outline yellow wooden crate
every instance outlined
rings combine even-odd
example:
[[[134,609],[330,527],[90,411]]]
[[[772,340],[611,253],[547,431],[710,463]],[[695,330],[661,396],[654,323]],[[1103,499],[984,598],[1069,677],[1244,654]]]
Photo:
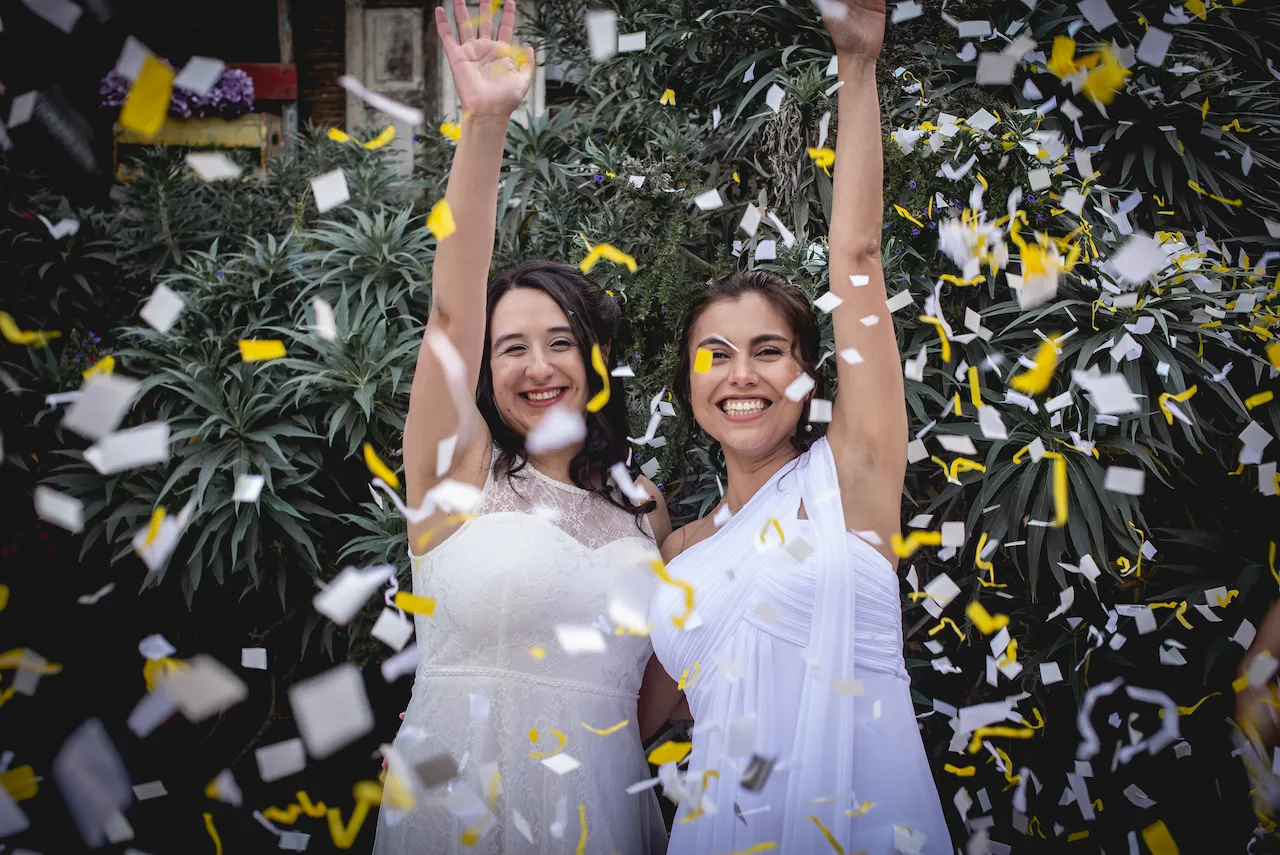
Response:
[[[261,165],[265,167],[267,152],[282,145],[283,127],[279,116],[255,113],[241,116],[234,119],[210,118],[198,118],[186,119],[169,117],[156,134],[150,137],[116,126],[114,134],[113,162],[117,159],[119,145],[164,145],[197,147],[259,148]]]

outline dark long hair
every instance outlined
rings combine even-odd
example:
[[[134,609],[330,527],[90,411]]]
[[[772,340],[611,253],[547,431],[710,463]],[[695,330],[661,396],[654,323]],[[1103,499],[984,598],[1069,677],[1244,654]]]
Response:
[[[524,435],[511,429],[502,418],[495,402],[491,366],[491,325],[494,308],[502,297],[518,288],[536,289],[548,295],[565,313],[586,370],[588,396],[594,396],[604,385],[591,366],[592,344],[599,344],[603,352],[612,354],[622,315],[616,303],[575,267],[544,260],[527,261],[501,273],[488,282],[486,300],[486,330],[475,401],[499,450],[494,468],[509,477],[520,472],[528,463]],[[618,383],[605,406],[597,413],[584,413],[587,429],[583,447],[570,462],[569,473],[574,485],[597,494],[639,519],[656,505],[651,501],[636,507],[610,483],[609,468],[627,458],[628,425],[624,391]]]
[[[793,335],[792,356],[816,383],[812,397],[825,398],[825,381],[818,367],[820,344],[820,332],[815,316],[802,292],[777,273],[761,270],[746,272],[735,272],[711,284],[697,296],[687,311],[681,330],[678,358],[672,385],[674,395],[681,409],[682,436],[692,436],[696,426],[690,399],[691,351],[692,337],[699,318],[709,307],[719,302],[739,299],[752,292],[766,300],[787,321]],[[808,408],[804,408],[798,420],[791,441],[797,452],[802,453],[825,432],[820,424],[809,430]]]

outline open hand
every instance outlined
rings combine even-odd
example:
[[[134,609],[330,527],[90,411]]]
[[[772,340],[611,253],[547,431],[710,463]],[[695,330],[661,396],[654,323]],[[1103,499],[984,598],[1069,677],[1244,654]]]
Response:
[[[823,22],[832,38],[838,55],[858,55],[874,59],[880,52],[884,40],[886,0],[823,0],[818,4],[822,11]]]
[[[516,0],[506,0],[499,23],[496,38],[492,38],[492,6],[489,0],[481,0],[477,34],[473,29],[464,0],[453,0],[458,36],[454,37],[444,6],[436,8],[435,13],[438,33],[447,58],[463,111],[478,116],[490,115],[509,116],[520,105],[529,89],[534,68],[532,51],[528,47],[516,48],[512,44],[516,12]]]

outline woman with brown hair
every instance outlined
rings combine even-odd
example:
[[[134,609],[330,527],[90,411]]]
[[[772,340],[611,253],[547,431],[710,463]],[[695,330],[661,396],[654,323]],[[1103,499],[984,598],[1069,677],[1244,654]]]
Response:
[[[644,633],[616,633],[608,621],[620,591],[640,591],[627,606],[643,620],[648,597],[649,561],[671,526],[655,486],[625,475],[628,452],[625,399],[592,365],[608,358],[621,315],[615,302],[576,268],[547,261],[529,261],[488,280],[495,235],[499,175],[508,122],[529,88],[533,57],[512,48],[517,0],[507,0],[494,39],[488,0],[482,3],[477,36],[463,0],[454,0],[457,40],[443,8],[436,8],[436,23],[464,113],[445,195],[457,229],[439,243],[434,260],[432,306],[414,377],[404,437],[405,475],[410,502],[432,501],[441,509],[409,524],[414,594],[435,600],[434,614],[415,616],[419,660],[410,702],[387,760],[387,784],[374,849],[380,855],[548,852],[590,835],[592,851],[660,854],[666,846],[662,817],[652,790],[628,794],[627,785],[648,778],[635,702],[652,646]],[[458,508],[468,494],[479,501],[463,515]],[[583,724],[608,732],[607,738],[587,732]]]
[[[759,271],[730,275],[699,296],[684,323],[676,388],[681,406],[723,450],[728,475],[724,498],[713,514],[674,532],[662,549],[672,577],[695,588],[692,614],[675,586],[661,586],[650,609],[655,654],[669,675],[696,674],[684,689],[696,724],[689,771],[682,786],[670,787],[683,801],[668,851],[677,855],[749,850],[774,844],[782,852],[855,851],[949,853],[950,839],[916,724],[903,658],[896,556],[889,545],[898,528],[908,439],[902,375],[880,259],[883,165],[875,66],[884,32],[884,0],[826,2],[823,19],[835,43],[841,84],[829,256],[831,292],[843,302],[832,310],[840,395],[828,405],[816,383],[819,337],[811,311],[798,291],[778,275]],[[672,684],[645,697],[656,719],[676,706],[680,695]],[[810,422],[831,420],[824,437]]]

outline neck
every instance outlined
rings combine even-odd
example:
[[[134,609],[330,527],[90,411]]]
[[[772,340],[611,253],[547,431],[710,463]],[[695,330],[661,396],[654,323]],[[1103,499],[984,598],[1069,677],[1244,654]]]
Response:
[[[789,437],[764,454],[742,455],[725,448],[727,484],[724,499],[733,513],[737,513],[755,494],[772,477],[785,465],[796,458],[798,455]]]
[[[571,446],[571,447],[537,455],[528,455],[529,464],[548,477],[566,484],[571,484],[570,467],[573,459],[581,450],[581,446]]]

